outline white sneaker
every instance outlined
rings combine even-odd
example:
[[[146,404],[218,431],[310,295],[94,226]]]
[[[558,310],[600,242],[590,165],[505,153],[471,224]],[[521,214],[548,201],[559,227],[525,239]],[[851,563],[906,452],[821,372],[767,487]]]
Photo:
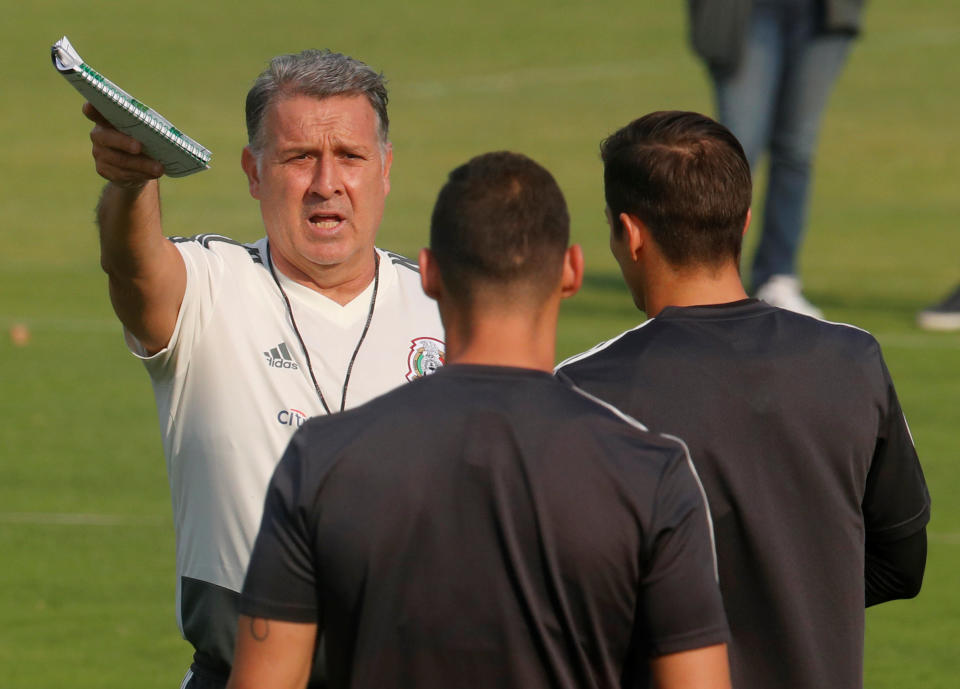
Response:
[[[799,279],[795,275],[773,275],[756,290],[755,296],[773,306],[785,309],[816,318],[822,319],[823,315],[822,311],[811,303],[803,296]]]
[[[956,289],[941,302],[918,313],[917,320],[919,327],[926,330],[939,331],[951,331],[960,330],[960,284]]]

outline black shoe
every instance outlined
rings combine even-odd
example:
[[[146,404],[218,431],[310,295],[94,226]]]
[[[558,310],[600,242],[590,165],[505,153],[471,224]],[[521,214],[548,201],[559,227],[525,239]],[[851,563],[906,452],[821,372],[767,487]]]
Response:
[[[917,318],[917,323],[920,328],[933,331],[945,331],[960,330],[960,285],[948,297],[941,302],[918,313]]]

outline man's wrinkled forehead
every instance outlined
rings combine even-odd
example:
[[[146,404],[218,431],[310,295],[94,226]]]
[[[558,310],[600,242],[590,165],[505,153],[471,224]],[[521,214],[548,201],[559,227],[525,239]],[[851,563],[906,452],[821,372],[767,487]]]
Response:
[[[372,121],[373,135],[380,149],[382,155],[389,147],[389,141],[385,136],[380,115],[366,94],[360,91],[354,92],[339,93],[321,96],[295,89],[290,89],[277,93],[270,101],[265,110],[260,133],[262,147],[269,144],[269,138],[274,135],[273,126],[275,121],[277,109],[290,100],[301,98],[316,101],[318,110],[325,105],[335,105],[337,101],[353,103],[362,102],[366,106],[363,110],[365,117],[368,112]]]

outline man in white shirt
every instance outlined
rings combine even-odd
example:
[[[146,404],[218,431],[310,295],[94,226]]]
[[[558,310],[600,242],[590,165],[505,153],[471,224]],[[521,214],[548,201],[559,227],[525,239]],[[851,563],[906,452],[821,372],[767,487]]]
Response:
[[[197,651],[183,686],[194,689],[224,685],[233,653],[237,598],[258,526],[267,482],[293,431],[310,415],[339,412],[432,371],[444,361],[443,333],[435,304],[421,292],[416,263],[374,246],[389,188],[392,149],[388,139],[387,96],[382,76],[358,60],[324,50],[275,57],[248,92],[246,110],[249,142],[241,156],[251,195],[259,201],[266,237],[247,246],[214,234],[168,239],[162,233],[158,182],[163,166],[143,154],[141,144],[113,128],[87,103],[83,111],[95,124],[91,136],[97,172],[108,180],[98,207],[102,266],[108,275],[111,299],[133,353],[143,359],[154,386],[171,487],[177,540],[178,624]]]

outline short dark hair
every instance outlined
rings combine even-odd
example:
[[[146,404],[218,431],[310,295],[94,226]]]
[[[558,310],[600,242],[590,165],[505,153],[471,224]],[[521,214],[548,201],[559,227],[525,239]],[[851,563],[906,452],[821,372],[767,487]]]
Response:
[[[445,286],[452,296],[464,303],[473,303],[480,289],[529,287],[537,297],[554,289],[562,271],[563,257],[569,242],[570,222],[565,199],[553,176],[535,161],[521,154],[509,152],[494,152],[478,156],[453,170],[439,193],[431,218],[430,245]]]
[[[262,124],[269,105],[280,99],[297,95],[311,96],[320,99],[340,95],[361,95],[367,98],[377,117],[378,133],[382,147],[388,143],[389,121],[387,111],[388,96],[383,75],[362,62],[351,57],[328,50],[311,49],[295,54],[287,54],[274,57],[267,68],[258,76],[246,97],[246,121],[249,145],[255,153],[263,149]]]
[[[726,127],[700,113],[677,111],[658,111],[641,117],[613,134],[601,143],[606,203],[611,215],[615,237],[623,231],[618,217],[623,213],[634,215],[647,226],[667,261],[677,267],[696,264],[717,265],[731,259],[739,263],[744,225],[751,203],[752,187],[749,164],[738,140]]]

